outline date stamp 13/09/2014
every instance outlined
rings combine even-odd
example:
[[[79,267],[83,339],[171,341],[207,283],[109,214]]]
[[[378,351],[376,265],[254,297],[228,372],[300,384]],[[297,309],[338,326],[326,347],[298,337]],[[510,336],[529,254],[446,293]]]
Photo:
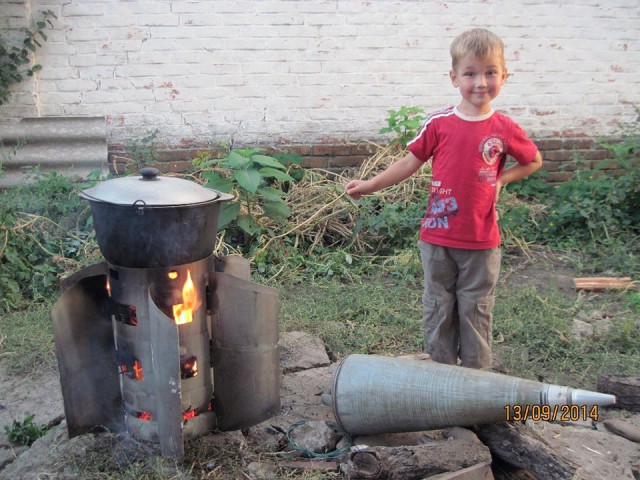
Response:
[[[588,421],[590,420],[597,421],[599,417],[598,405],[589,406],[585,405],[505,405],[505,421],[524,421],[528,420],[537,421]]]

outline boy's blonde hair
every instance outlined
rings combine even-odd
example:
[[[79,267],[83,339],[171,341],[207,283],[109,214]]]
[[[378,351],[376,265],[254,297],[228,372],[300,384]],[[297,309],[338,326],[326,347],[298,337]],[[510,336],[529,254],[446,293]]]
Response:
[[[478,28],[464,32],[456,37],[453,41],[450,47],[450,52],[452,60],[452,68],[455,70],[460,61],[467,55],[472,54],[475,58],[484,59],[491,55],[496,54],[500,56],[502,63],[502,67],[506,68],[504,57],[504,45],[501,39],[495,34],[485,29]]]

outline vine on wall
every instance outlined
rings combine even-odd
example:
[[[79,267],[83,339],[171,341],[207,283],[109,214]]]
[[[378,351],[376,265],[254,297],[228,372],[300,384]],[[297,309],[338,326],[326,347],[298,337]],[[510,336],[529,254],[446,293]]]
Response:
[[[32,54],[40,47],[42,47],[41,41],[47,41],[47,37],[43,30],[48,26],[53,27],[51,19],[57,18],[52,10],[41,11],[42,18],[31,28],[23,28],[24,38],[18,46],[5,44],[2,39],[3,34],[0,34],[0,105],[7,103],[10,96],[10,90],[12,85],[22,82],[26,76],[33,76],[34,73],[42,69],[41,64],[35,64],[29,67]]]

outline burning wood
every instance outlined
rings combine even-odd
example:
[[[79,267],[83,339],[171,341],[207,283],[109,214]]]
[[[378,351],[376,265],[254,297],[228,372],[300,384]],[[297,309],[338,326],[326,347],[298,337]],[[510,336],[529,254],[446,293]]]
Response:
[[[197,359],[195,356],[191,356],[181,361],[180,367],[181,369],[181,378],[184,379],[195,377],[198,373],[198,366]]]
[[[173,313],[175,322],[179,325],[193,322],[193,311],[199,307],[200,303],[196,291],[194,283],[192,279],[190,269],[187,272],[187,279],[182,290],[182,294],[183,304],[178,304],[173,306]],[[169,276],[171,279],[171,274]]]
[[[195,418],[198,414],[198,412],[194,409],[190,409],[192,410],[188,410],[182,413],[182,417],[185,422],[190,419]]]

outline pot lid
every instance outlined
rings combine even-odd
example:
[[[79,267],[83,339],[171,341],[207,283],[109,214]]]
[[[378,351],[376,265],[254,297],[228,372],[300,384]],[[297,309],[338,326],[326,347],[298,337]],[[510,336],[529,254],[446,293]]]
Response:
[[[140,175],[123,177],[105,181],[81,192],[80,196],[88,200],[97,201],[124,206],[143,205],[150,207],[157,206],[167,207],[172,206],[182,206],[229,200],[234,196],[211,189],[203,187],[194,182],[174,177],[161,176],[158,169],[146,167],[140,170]]]

